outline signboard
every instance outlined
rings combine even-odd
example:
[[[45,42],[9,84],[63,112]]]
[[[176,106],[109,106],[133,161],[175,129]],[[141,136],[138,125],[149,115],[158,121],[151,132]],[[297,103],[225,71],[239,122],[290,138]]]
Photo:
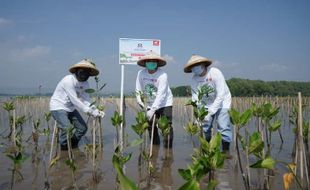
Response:
[[[157,39],[138,39],[124,38],[120,38],[119,41],[119,64],[132,64],[130,65],[136,64],[139,59],[143,56],[151,51],[152,51],[160,55],[160,53],[161,41]]]

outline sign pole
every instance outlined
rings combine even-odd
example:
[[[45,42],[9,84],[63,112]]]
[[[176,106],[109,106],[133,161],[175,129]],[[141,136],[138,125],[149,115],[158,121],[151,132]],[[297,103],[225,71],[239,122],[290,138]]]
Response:
[[[124,117],[123,108],[124,94],[123,96],[124,92],[123,94],[124,88],[124,66],[122,63],[121,68],[121,81],[120,98],[120,115],[121,115],[123,119]],[[120,151],[123,151],[123,135],[124,131],[123,122],[121,124],[119,134],[120,132]]]

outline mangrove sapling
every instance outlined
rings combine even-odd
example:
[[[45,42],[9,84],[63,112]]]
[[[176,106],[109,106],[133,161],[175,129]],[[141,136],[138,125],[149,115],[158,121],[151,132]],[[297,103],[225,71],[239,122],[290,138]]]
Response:
[[[123,155],[120,150],[118,145],[115,150],[113,156],[112,160],[113,166],[117,173],[117,178],[120,184],[120,188],[123,190],[138,190],[138,189],[135,183],[132,181],[124,174],[123,169],[124,164],[130,160],[132,155],[131,153],[127,155]]]
[[[11,190],[12,190],[14,185],[15,179],[15,174],[19,174],[18,175],[23,181],[23,176],[19,170],[22,166],[22,164],[30,157],[23,152],[23,148],[24,149],[20,140],[20,137],[17,137],[16,144],[16,146],[13,146],[11,149],[10,147],[6,153],[6,156],[13,162],[13,166],[10,170],[12,171],[11,184]]]
[[[141,160],[141,153],[146,150],[144,149],[146,148],[144,144],[146,143],[146,139],[147,138],[143,138],[143,135],[148,128],[149,126],[148,120],[145,112],[143,110],[142,112],[138,112],[136,118],[136,124],[131,125],[131,126],[133,130],[140,138],[141,139],[143,139],[143,144],[140,145],[140,150],[139,163]],[[147,136],[144,135],[144,136],[145,137]]]
[[[249,176],[250,175],[248,167],[248,156],[247,159],[247,168],[248,172],[246,174],[245,172],[242,165],[241,154],[239,147],[239,142],[244,146],[242,147],[246,148],[246,143],[245,143],[243,138],[240,133],[240,129],[246,125],[248,125],[247,124],[251,118],[252,114],[252,110],[250,109],[247,110],[242,113],[241,113],[236,110],[232,108],[229,112],[230,118],[231,121],[235,128],[235,143],[237,154],[238,159],[239,167],[242,177],[244,183],[245,189],[250,189],[250,185]]]
[[[9,122],[8,125],[10,130],[9,135],[5,138],[11,138],[11,133],[12,135],[13,126],[11,125],[11,117],[14,122],[15,118],[11,115],[13,115],[13,110],[15,110],[15,107],[13,102],[11,102],[7,101],[9,102],[4,102],[3,107],[8,113]],[[1,135],[5,133],[7,130],[8,129],[4,130],[1,134]],[[12,122],[12,125],[14,123]]]
[[[201,150],[195,149],[195,153],[192,157],[193,161],[188,167],[187,169],[178,169],[179,174],[184,178],[187,182],[178,189],[185,190],[189,189],[194,190],[200,190],[200,181],[205,175],[209,174],[209,181],[206,189],[214,189],[218,183],[215,179],[214,173],[216,169],[221,168],[224,164],[224,157],[221,152],[220,145],[221,147],[221,136],[218,132],[211,138],[210,143],[200,136],[199,139],[201,146]]]
[[[120,142],[119,136],[119,128],[121,125],[123,121],[123,117],[118,113],[120,112],[115,111],[113,117],[111,119],[112,124],[116,129],[116,142],[117,146],[116,144],[117,147]]]
[[[52,116],[51,112],[48,112],[44,113],[44,118],[45,120],[47,125],[47,129],[44,128],[43,131],[44,135],[47,137],[47,141],[49,141],[50,127],[49,122]]]
[[[161,133],[165,140],[167,144],[168,150],[170,146],[169,142],[170,144],[170,132],[171,128],[169,120],[166,116],[160,116],[158,120],[157,121],[157,127],[159,128]]]
[[[199,132],[200,131],[198,126],[196,126],[198,125],[192,122],[188,122],[186,126],[184,127],[183,127],[187,133],[188,135],[189,133],[192,142],[193,148],[196,148],[195,142],[194,141],[193,136],[197,135]]]
[[[76,178],[75,174],[76,168],[75,160],[72,150],[71,139],[74,133],[72,132],[75,130],[74,127],[70,126],[71,127],[67,127],[66,131],[67,135],[67,141],[68,153],[69,159],[65,161],[66,165],[70,168],[72,173],[73,185],[74,189],[78,189],[76,182]]]

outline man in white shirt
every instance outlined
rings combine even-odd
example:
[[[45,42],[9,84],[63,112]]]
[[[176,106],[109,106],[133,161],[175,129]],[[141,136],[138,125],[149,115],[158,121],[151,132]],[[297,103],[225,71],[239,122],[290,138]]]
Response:
[[[99,72],[94,63],[89,60],[85,59],[74,65],[69,68],[69,70],[72,74],[66,76],[58,83],[56,88],[51,98],[50,103],[50,110],[54,119],[58,122],[57,123],[61,130],[61,133],[59,139],[62,150],[67,150],[67,143],[66,130],[69,126],[73,126],[75,128],[75,132],[71,138],[71,142],[72,148],[78,147],[78,144],[83,135],[87,132],[87,125],[79,113],[76,108],[95,117],[104,117],[105,113],[99,110],[94,106],[90,106],[90,99],[89,95],[85,90],[89,88],[88,78],[91,76],[97,76]]]
[[[166,116],[168,118],[170,125],[170,133],[166,139],[164,139],[164,147],[168,148],[172,148],[173,137],[172,116],[172,112],[173,96],[168,83],[168,76],[162,69],[158,68],[166,65],[166,61],[158,55],[152,52],[142,57],[137,63],[140,66],[145,68],[139,71],[137,75],[136,82],[136,96],[138,104],[142,107],[147,107],[147,116],[151,124],[154,114],[156,114],[156,119],[162,116]],[[156,126],[154,129],[154,135],[153,144],[160,145],[160,140]],[[145,105],[141,99],[140,93],[141,91],[146,98]],[[149,133],[151,130],[149,127]]]
[[[189,73],[193,72],[192,83],[191,81],[192,96],[192,100],[197,102],[197,106],[203,106],[207,109],[208,113],[204,120],[203,127],[207,142],[211,140],[211,131],[213,120],[217,119],[218,125],[218,132],[220,132],[222,136],[222,149],[229,157],[229,151],[230,143],[232,139],[232,135],[230,117],[228,112],[231,107],[231,94],[224,77],[221,71],[214,67],[209,66],[213,63],[206,58],[198,55],[193,55],[185,66],[184,69],[184,73]],[[199,102],[198,100],[198,91],[207,86],[214,90],[208,96],[204,95]]]

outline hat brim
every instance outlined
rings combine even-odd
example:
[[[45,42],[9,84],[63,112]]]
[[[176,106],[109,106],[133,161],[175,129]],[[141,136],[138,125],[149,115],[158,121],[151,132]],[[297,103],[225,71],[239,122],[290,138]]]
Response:
[[[161,67],[163,66],[166,65],[166,61],[162,59],[156,58],[149,58],[143,59],[143,58],[141,59],[136,63],[140,66],[145,67],[145,63],[148,61],[154,60],[159,64],[156,66]]]
[[[99,70],[96,69],[91,67],[85,66],[72,66],[69,70],[70,72],[74,74],[75,72],[76,74],[76,71],[80,68],[84,69],[88,69],[90,72],[89,71],[90,76],[97,76],[99,74]]]
[[[186,65],[184,68],[184,72],[187,73],[191,73],[192,71],[192,67],[196,66],[197,65],[203,64],[207,67],[211,65],[212,63],[213,62],[209,60],[205,60],[199,61],[199,60]]]

